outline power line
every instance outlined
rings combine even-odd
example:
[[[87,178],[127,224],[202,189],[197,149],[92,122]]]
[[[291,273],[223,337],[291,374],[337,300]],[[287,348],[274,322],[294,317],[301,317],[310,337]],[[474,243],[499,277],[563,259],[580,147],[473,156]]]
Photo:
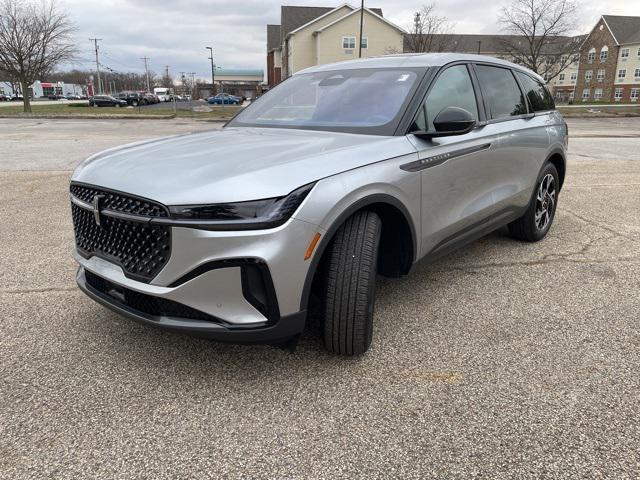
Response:
[[[99,48],[98,45],[98,41],[99,41],[103,40],[100,38],[89,38],[89,40],[94,42],[95,50],[96,68],[97,72],[98,84],[98,93],[103,93],[102,90],[101,80],[100,75],[100,71],[98,53]]]

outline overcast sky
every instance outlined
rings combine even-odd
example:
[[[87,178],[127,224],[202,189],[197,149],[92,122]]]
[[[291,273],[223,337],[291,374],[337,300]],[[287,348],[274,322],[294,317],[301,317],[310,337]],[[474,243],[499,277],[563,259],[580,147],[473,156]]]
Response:
[[[266,44],[266,23],[279,23],[280,6],[284,2],[275,0],[111,0],[58,0],[62,7],[68,11],[78,27],[77,39],[80,46],[79,68],[95,68],[93,46],[88,37],[102,38],[100,45],[101,63],[117,71],[144,71],[142,57],[150,57],[150,69],[160,74],[168,64],[172,76],[178,77],[180,72],[195,72],[199,78],[210,78],[210,66],[205,46],[213,46],[216,64],[224,68],[265,68]],[[481,0],[442,0],[436,3],[438,15],[446,16],[455,26],[454,33],[500,33],[496,18],[501,6],[508,4],[509,0],[499,0],[492,6]],[[576,33],[587,32],[602,14],[640,15],[639,0],[612,0],[604,11],[605,2],[597,0],[578,0],[580,5],[576,26]],[[412,16],[426,2],[410,0],[367,0],[365,6],[382,8],[384,16],[405,29],[410,27]],[[291,5],[338,6],[342,0],[325,1],[294,0],[284,3]]]

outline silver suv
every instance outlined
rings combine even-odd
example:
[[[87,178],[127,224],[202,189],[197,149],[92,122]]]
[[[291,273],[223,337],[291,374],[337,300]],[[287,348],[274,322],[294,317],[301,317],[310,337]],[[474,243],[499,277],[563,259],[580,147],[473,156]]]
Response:
[[[70,188],[80,288],[92,298],[115,311],[146,324],[227,341],[281,344],[297,339],[304,327],[310,298],[318,299],[323,318],[325,348],[347,356],[367,351],[372,339],[376,274],[392,277],[406,276],[417,260],[432,260],[505,224],[516,239],[538,242],[550,230],[564,177],[568,130],[541,78],[518,65],[490,57],[454,54],[423,54],[387,56],[320,66],[296,73],[243,110],[221,130],[150,140],[102,152],[87,159],[74,172]]]

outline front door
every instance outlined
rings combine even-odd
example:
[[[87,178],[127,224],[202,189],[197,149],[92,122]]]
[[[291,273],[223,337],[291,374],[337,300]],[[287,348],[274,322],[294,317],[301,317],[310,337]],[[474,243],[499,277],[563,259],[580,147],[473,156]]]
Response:
[[[410,171],[420,172],[422,185],[421,206],[422,240],[421,251],[426,254],[442,249],[466,231],[470,232],[485,219],[493,214],[495,209],[492,192],[497,172],[494,157],[498,148],[499,129],[493,124],[478,127],[464,135],[441,137],[425,140],[410,134],[409,138],[417,148],[420,159],[404,168]],[[426,99],[424,107],[414,123],[413,129],[434,131],[433,119],[443,109],[451,106],[463,108],[479,119],[478,103],[468,65],[458,64],[447,68],[439,74]]]

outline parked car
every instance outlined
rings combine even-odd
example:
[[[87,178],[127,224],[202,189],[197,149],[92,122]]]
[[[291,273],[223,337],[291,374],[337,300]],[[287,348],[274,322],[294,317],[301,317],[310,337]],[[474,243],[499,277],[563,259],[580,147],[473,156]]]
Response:
[[[128,105],[127,101],[120,99],[107,95],[97,95],[89,98],[89,105],[95,107],[124,107]]]
[[[82,100],[82,97],[79,95],[73,94],[69,94],[64,97],[64,98],[68,100]]]
[[[407,275],[416,261],[431,261],[506,224],[513,238],[528,242],[540,241],[550,231],[564,179],[569,130],[540,76],[516,64],[490,57],[452,53],[385,56],[318,66],[295,74],[244,109],[220,130],[167,138],[109,150],[86,159],[73,173],[70,188],[79,269],[76,282],[87,295],[119,313],[148,325],[230,341],[282,344],[298,337],[304,328],[310,298],[316,298],[327,350],[349,356],[367,351],[372,340],[376,276],[397,277]]]
[[[144,104],[155,104],[160,103],[160,101],[158,97],[152,93],[143,93]]]
[[[23,101],[23,95],[21,94],[15,94],[10,97],[10,101]]]
[[[209,104],[234,104],[238,105],[241,103],[241,99],[235,96],[227,94],[218,94],[215,96],[211,97],[207,100]]]
[[[47,96],[47,98],[50,100],[60,100],[65,99],[65,96],[61,94],[52,94]]]
[[[6,95],[2,93],[0,93],[0,101],[8,101],[10,100],[8,95]]]
[[[126,91],[125,92],[121,92],[117,94],[117,98],[121,99],[126,101],[128,105],[133,106],[137,106],[144,103],[141,100],[141,96],[138,92]]]

